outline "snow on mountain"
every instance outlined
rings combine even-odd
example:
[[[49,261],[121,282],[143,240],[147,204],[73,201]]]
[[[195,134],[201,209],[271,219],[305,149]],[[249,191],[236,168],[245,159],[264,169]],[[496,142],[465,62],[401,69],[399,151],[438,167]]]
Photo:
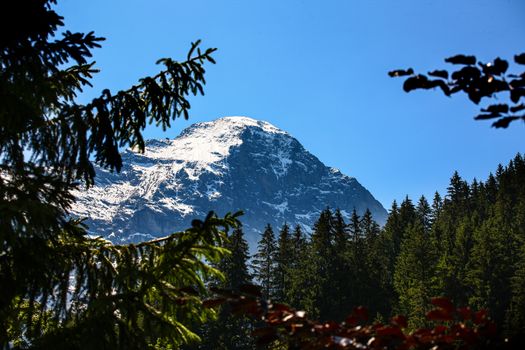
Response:
[[[307,232],[325,207],[340,208],[347,216],[355,208],[361,214],[369,207],[378,223],[384,223],[387,213],[378,201],[354,178],[344,175],[338,170],[326,166],[310,153],[291,135],[266,122],[244,117],[224,117],[211,122],[198,123],[186,128],[176,139],[148,140],[143,155],[130,149],[122,155],[124,165],[120,173],[113,173],[97,167],[96,185],[88,190],[76,192],[77,200],[72,211],[75,216],[86,217],[91,234],[104,236],[116,243],[135,242],[166,235],[189,227],[192,219],[204,217],[210,209],[221,215],[243,209],[245,214],[241,219],[249,244],[254,247],[258,239],[258,234],[268,222],[277,230],[286,222],[291,225],[300,224]]]

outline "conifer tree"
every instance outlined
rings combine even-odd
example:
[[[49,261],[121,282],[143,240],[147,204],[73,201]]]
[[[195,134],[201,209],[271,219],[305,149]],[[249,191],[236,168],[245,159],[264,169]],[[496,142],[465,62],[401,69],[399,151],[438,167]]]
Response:
[[[418,202],[416,210],[416,214],[418,219],[421,223],[425,231],[425,232],[429,232],[431,227],[431,208],[428,202],[424,196],[421,196]]]
[[[393,291],[393,279],[395,262],[400,248],[402,235],[401,229],[402,230],[399,213],[399,209],[396,199],[393,202],[379,241],[378,247],[379,255],[385,256],[386,262],[384,275],[386,279],[383,283],[385,290],[389,291],[388,304],[391,307],[395,301],[395,295]]]
[[[358,240],[362,235],[361,227],[360,223],[360,219],[355,208],[353,208],[352,212],[348,226],[349,234],[353,242],[357,242]]]
[[[362,305],[368,305],[368,289],[369,285],[367,263],[367,259],[368,255],[366,243],[365,232],[366,227],[363,224],[362,220],[354,208],[352,212],[348,226],[352,239],[349,246],[347,267],[349,267],[349,276],[351,276],[351,285],[347,292],[350,298],[350,307],[354,307]]]
[[[440,194],[436,191],[434,195],[434,196],[431,209],[431,224],[434,224],[439,218],[442,211],[443,203],[443,201]]]
[[[311,238],[311,251],[310,262],[313,266],[314,276],[311,276],[315,282],[313,286],[313,293],[316,299],[312,302],[319,311],[319,317],[324,320],[330,319],[334,319],[341,310],[336,310],[334,294],[338,288],[334,288],[333,283],[335,270],[335,262],[334,258],[335,254],[334,245],[335,236],[333,228],[333,215],[330,209],[326,208],[320,215],[314,226]]]
[[[371,316],[374,316],[380,320],[386,320],[391,314],[391,309],[394,302],[393,287],[393,266],[390,265],[390,258],[388,254],[390,252],[391,242],[382,229],[376,236],[372,235],[373,239],[367,239],[367,265],[366,269],[369,274],[370,285],[368,289],[367,287],[369,300],[365,305],[369,308]]]
[[[235,215],[222,220],[211,214],[204,220],[195,220],[190,230],[149,242],[126,246],[112,245],[100,238],[90,238],[82,222],[70,219],[69,210],[74,200],[71,190],[91,186],[95,180],[94,163],[114,172],[122,168],[121,148],[129,147],[144,151],[143,128],[152,123],[167,128],[177,117],[189,118],[189,95],[203,94],[205,63],[213,63],[213,49],[202,50],[193,43],[185,61],[179,62],[166,58],[159,61],[164,70],[152,77],[145,77],[129,89],[113,93],[107,90],[85,105],[75,99],[97,71],[91,59],[91,51],[100,46],[102,39],[91,33],[75,33],[63,29],[63,18],[53,10],[54,0],[7,1],[0,12],[0,24],[10,23],[9,30],[2,30],[0,44],[0,222],[0,349],[19,342],[42,348],[86,348],[143,349],[158,341],[165,341],[175,346],[197,338],[187,327],[189,323],[206,318],[211,312],[202,309],[200,293],[204,292],[204,279],[217,272],[208,264],[224,256],[222,230],[236,224]]]
[[[503,323],[505,318],[504,314],[509,306],[510,298],[510,287],[513,263],[510,247],[506,229],[501,224],[501,218],[491,217],[480,226],[474,233],[474,241],[472,249],[471,258],[469,262],[467,275],[468,283],[471,287],[472,291],[469,302],[472,306],[476,307],[487,308],[498,323]]]
[[[371,211],[367,209],[360,220],[361,230],[363,233],[363,254],[360,255],[363,257],[363,271],[362,275],[363,279],[361,283],[362,293],[361,291],[362,298],[359,300],[360,304],[368,308],[372,315],[379,313],[385,312],[384,307],[387,301],[383,288],[383,284],[385,281],[385,274],[387,263],[384,253],[380,249],[380,227],[373,219]],[[351,265],[349,269],[354,269]]]
[[[407,228],[401,246],[401,250],[396,262],[394,278],[394,287],[399,297],[396,312],[403,314],[408,316],[410,328],[414,328],[424,326],[426,312],[429,311],[430,303],[430,297],[434,295],[434,289],[432,283],[432,279],[434,268],[434,263],[432,256],[434,252],[430,241],[421,221],[416,221]]]
[[[402,235],[405,230],[417,220],[417,215],[416,210],[412,201],[407,195],[400,206],[399,212],[401,229]]]
[[[300,225],[296,225],[291,238],[292,254],[291,263],[292,261],[292,267],[296,266],[300,257],[306,253],[305,251],[307,244],[307,240],[302,230]]]
[[[311,314],[317,314],[313,310],[313,305],[309,302],[313,300],[313,289],[310,287],[311,277],[314,273],[312,269],[313,265],[310,260],[311,254],[311,247],[303,233],[301,228],[298,224],[294,230],[292,240],[292,255],[290,272],[289,276],[290,280],[290,284],[286,294],[286,301],[292,306],[299,309],[307,310]]]
[[[384,234],[386,238],[385,242],[387,245],[387,255],[391,261],[390,266],[391,266],[390,270],[393,271],[393,267],[395,259],[399,251],[401,240],[403,235],[400,215],[399,212],[399,208],[396,200],[394,200],[391,207],[384,229]]]
[[[443,203],[443,208],[439,219],[434,226],[434,236],[439,238],[435,240],[440,253],[436,269],[436,282],[444,295],[451,298],[455,301],[460,301],[464,293],[461,287],[459,267],[456,263],[458,260],[457,254],[461,251],[465,252],[465,248],[456,249],[456,244],[460,242],[468,243],[468,236],[456,241],[458,227],[463,220],[466,224],[470,215],[469,188],[468,184],[462,179],[456,170],[450,180],[450,183],[447,189],[447,195]],[[461,232],[466,235],[470,234],[468,229]]]
[[[468,265],[470,261],[472,249],[474,242],[474,233],[473,216],[466,216],[459,222],[455,232],[455,239],[452,251],[450,254],[450,261],[452,273],[450,277],[453,282],[452,282],[448,288],[448,295],[458,304],[464,305],[468,303],[468,296],[472,291],[467,282]]]
[[[261,285],[263,294],[267,299],[271,299],[275,297],[275,275],[276,263],[275,259],[277,252],[277,248],[274,234],[271,225],[268,223],[258,243],[257,253],[254,256],[253,263],[254,271],[254,275],[258,283]]]
[[[227,350],[232,349],[247,350],[255,348],[255,345],[251,333],[254,328],[254,321],[246,316],[240,316],[232,315],[231,305],[222,305],[219,310],[217,319],[206,323],[201,328],[201,336],[202,342],[195,347],[199,349],[213,350],[218,349]],[[244,237],[241,225],[234,229],[225,246],[232,254],[224,257],[216,267],[225,275],[223,280],[217,280],[214,284],[219,287],[235,292],[239,292],[239,287],[252,282],[251,276],[248,270],[249,250],[248,244]]]
[[[446,200],[448,203],[448,208],[455,212],[455,217],[460,218],[469,210],[469,187],[466,181],[462,179],[456,170],[451,178],[449,186],[447,188],[447,196]]]
[[[274,288],[275,290],[274,299],[280,302],[289,302],[286,298],[290,284],[290,274],[292,266],[292,259],[294,254],[293,249],[294,249],[292,240],[290,236],[290,227],[285,223],[279,232],[279,236],[277,244],[277,250],[275,256],[276,263],[274,277]]]
[[[334,239],[334,245],[337,252],[345,252],[347,249],[349,241],[349,234],[348,229],[340,209],[338,208],[335,212],[333,221]]]
[[[352,290],[359,287],[358,282],[354,277],[351,265],[351,245],[348,227],[344,220],[343,215],[339,209],[336,209],[333,218],[332,230],[334,235],[332,263],[333,267],[332,276],[333,280],[331,281],[332,289],[330,297],[332,298],[334,319],[339,320],[344,318],[351,311],[353,303]]]
[[[321,313],[320,306],[318,302],[321,293],[323,282],[325,281],[324,276],[319,276],[317,267],[318,258],[312,243],[305,240],[301,245],[300,254],[294,263],[291,274],[290,286],[287,295],[288,302],[295,308],[305,311],[314,318],[319,318]]]
[[[380,232],[380,228],[376,221],[373,218],[371,211],[367,208],[360,221],[361,231],[363,235],[367,240],[371,240],[375,238],[379,233]]]
[[[525,243],[522,237],[520,241],[521,247],[512,278],[511,279],[511,298],[506,315],[506,328],[509,334],[515,336],[519,336],[525,334]]]
[[[229,237],[224,247],[230,251],[230,254],[224,257],[217,266],[224,276],[224,281],[219,284],[220,287],[234,291],[238,291],[241,285],[251,283],[252,277],[248,269],[249,257],[249,245],[244,237],[244,233],[242,229],[242,225],[238,225]]]

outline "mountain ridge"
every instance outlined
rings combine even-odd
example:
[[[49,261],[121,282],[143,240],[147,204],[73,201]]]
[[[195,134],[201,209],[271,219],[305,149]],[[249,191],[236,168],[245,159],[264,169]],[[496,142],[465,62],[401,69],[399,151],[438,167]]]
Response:
[[[378,223],[384,223],[387,213],[380,203],[354,178],[343,174],[337,169],[325,166],[319,159],[310,153],[291,135],[267,122],[239,116],[220,118],[210,122],[196,123],[185,129],[175,139],[155,139],[146,141],[146,148],[143,154],[128,149],[122,155],[124,166],[119,174],[97,167],[96,185],[86,192],[76,191],[77,200],[72,211],[75,216],[88,217],[87,223],[91,233],[104,236],[116,243],[136,242],[162,236],[189,227],[191,219],[205,216],[210,209],[222,215],[229,211],[243,210],[246,214],[241,218],[251,246],[258,240],[257,235],[268,222],[277,229],[285,222],[291,225],[300,224],[307,232],[322,210],[327,207],[340,208],[347,219],[354,207],[361,215],[368,207]]]

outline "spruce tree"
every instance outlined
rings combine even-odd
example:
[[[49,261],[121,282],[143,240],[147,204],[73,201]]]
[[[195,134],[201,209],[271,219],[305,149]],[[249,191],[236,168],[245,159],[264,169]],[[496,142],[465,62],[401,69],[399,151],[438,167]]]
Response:
[[[522,336],[525,332],[525,243],[522,238],[521,243],[521,247],[514,271],[511,281],[511,297],[506,315],[506,329],[509,334],[513,336]]]
[[[353,208],[352,212],[348,226],[349,234],[353,242],[357,242],[358,240],[362,235],[361,227],[360,223],[360,219],[355,208]]]
[[[239,316],[232,314],[231,306],[226,304],[220,307],[217,319],[206,323],[201,328],[201,336],[202,342],[196,346],[196,348],[209,350],[220,349],[224,350],[235,349],[243,349],[247,350],[255,348],[255,345],[251,333],[254,328],[254,321],[246,316]],[[242,227],[238,226],[232,233],[224,247],[232,253],[224,257],[216,267],[224,274],[224,280],[216,280],[215,285],[234,292],[238,292],[240,286],[251,283],[252,279],[248,270],[249,250],[248,244],[244,237]]]
[[[367,223],[363,223],[355,208],[352,212],[348,226],[352,239],[349,246],[347,267],[349,267],[349,274],[351,286],[347,291],[351,300],[349,307],[353,308],[354,307],[368,304],[368,291],[369,283],[368,279],[367,260],[368,253],[366,244],[365,231]]]
[[[276,301],[288,303],[288,301],[286,297],[288,293],[290,282],[290,271],[292,267],[293,251],[294,248],[292,240],[290,236],[290,227],[285,222],[279,233],[279,237],[277,243],[277,250],[275,255],[276,263],[274,277],[274,284],[275,292],[274,297]]]
[[[425,231],[425,232],[429,232],[431,227],[431,213],[432,211],[430,206],[428,202],[424,196],[421,196],[418,202],[416,209],[416,214],[418,219],[421,223]]]
[[[292,267],[295,267],[300,257],[305,254],[304,250],[307,244],[307,240],[300,225],[296,225],[293,232],[291,239],[292,253]]]
[[[301,245],[300,255],[295,259],[293,267],[291,271],[291,277],[290,286],[287,295],[287,299],[292,306],[300,310],[304,310],[313,318],[319,318],[320,314],[319,296],[321,292],[324,277],[318,274],[317,257],[316,252],[311,242],[305,240]]]
[[[439,219],[435,224],[433,228],[435,232],[437,248],[440,252],[436,269],[436,280],[442,293],[453,300],[460,302],[463,298],[464,292],[462,287],[460,268],[457,264],[459,251],[465,252],[466,247],[456,249],[456,245],[462,242],[467,245],[469,232],[466,226],[462,226],[467,229],[462,231],[462,234],[468,235],[463,238],[456,240],[457,232],[461,222],[468,223],[470,212],[469,185],[459,176],[457,170],[450,179],[450,183],[447,189],[447,195],[443,203],[443,208]],[[464,259],[463,256],[458,259]]]
[[[2,23],[11,23],[9,30],[3,31],[0,43],[0,229],[0,349],[17,342],[26,342],[41,348],[88,348],[143,349],[158,341],[178,345],[197,338],[186,326],[212,312],[202,309],[199,293],[204,293],[204,279],[215,272],[208,263],[215,262],[223,255],[222,244],[224,236],[221,230],[235,224],[235,216],[220,220],[212,214],[202,221],[194,220],[191,230],[150,242],[127,246],[112,245],[100,238],[90,238],[82,221],[70,219],[69,210],[74,200],[72,190],[91,186],[95,180],[94,163],[114,172],[122,168],[121,148],[129,147],[144,151],[143,128],[152,123],[167,128],[177,117],[189,118],[189,95],[203,94],[204,64],[212,61],[213,49],[201,50],[195,42],[184,61],[179,62],[166,58],[158,61],[164,68],[156,76],[143,78],[133,87],[117,92],[106,90],[85,105],[76,98],[97,71],[90,53],[104,40],[91,33],[75,33],[63,29],[63,18],[53,10],[54,0],[12,1],[4,4],[0,13]]]
[[[311,249],[310,262],[313,266],[314,275],[310,277],[315,284],[312,286],[315,297],[314,304],[319,313],[319,317],[324,320],[334,319],[335,314],[340,312],[333,304],[337,301],[333,297],[336,289],[333,285],[335,269],[335,258],[334,243],[335,237],[333,227],[333,215],[330,209],[326,208],[320,215],[314,226],[311,238]]]
[[[351,261],[351,245],[348,227],[344,220],[341,210],[337,209],[334,214],[332,227],[334,236],[332,262],[333,266],[331,286],[332,286],[331,296],[333,305],[333,309],[332,313],[335,320],[343,319],[351,311],[353,299],[351,291],[357,287],[357,283],[352,272]]]
[[[388,291],[388,301],[389,309],[395,301],[396,297],[393,290],[393,282],[394,268],[397,256],[398,255],[401,243],[401,239],[403,235],[402,230],[399,213],[399,208],[396,200],[394,200],[388,215],[387,220],[380,237],[378,247],[379,255],[383,256],[386,260],[385,271],[384,277],[387,279],[383,281],[384,290]]]
[[[431,224],[434,224],[439,218],[442,211],[443,203],[443,201],[440,194],[436,191],[434,195],[434,196],[432,204],[430,217],[431,219]]]
[[[401,229],[403,235],[404,231],[418,219],[415,206],[413,204],[411,199],[407,195],[400,206],[399,213]]]
[[[267,299],[271,299],[275,297],[275,276],[277,247],[273,230],[270,224],[268,223],[258,243],[257,253],[254,256],[253,263],[254,271],[254,275],[258,283],[261,285],[263,294]]]
[[[230,254],[221,259],[221,260],[217,267],[224,276],[224,281],[218,284],[220,287],[234,291],[238,291],[241,285],[251,283],[252,277],[248,269],[249,257],[249,245],[244,237],[244,233],[242,229],[242,225],[235,228],[223,247],[230,251]]]
[[[347,225],[344,220],[343,215],[338,207],[335,212],[334,217],[333,223],[334,237],[334,245],[337,252],[344,252],[347,250],[349,241],[349,234]]]
[[[311,246],[304,235],[300,226],[298,224],[294,230],[292,240],[292,253],[290,273],[289,272],[290,284],[286,294],[286,300],[292,307],[300,309],[307,310],[309,314],[313,314],[312,307],[307,300],[313,300],[312,295],[312,290],[310,287],[313,263],[312,265],[310,259]]]
[[[434,295],[434,290],[432,282],[432,278],[434,270],[433,248],[423,225],[421,221],[416,221],[407,228],[401,246],[401,250],[396,262],[394,278],[394,287],[399,298],[397,303],[396,312],[406,315],[409,319],[409,324],[411,328],[421,327],[425,325],[425,315],[430,306],[430,297]]]
[[[505,312],[509,306],[511,294],[510,288],[513,266],[512,261],[513,257],[509,253],[509,249],[507,237],[508,232],[502,227],[500,219],[496,217],[491,217],[478,228],[474,233],[474,241],[467,274],[468,283],[472,289],[469,302],[472,306],[479,308],[487,308],[498,323],[503,323],[505,316]]]
[[[360,221],[360,223],[361,229],[360,229],[367,241],[370,241],[376,238],[380,231],[380,227],[377,223],[373,218],[371,211],[367,208]],[[369,245],[371,244],[366,244]]]
[[[384,229],[384,234],[386,238],[387,250],[387,256],[389,257],[391,269],[389,270],[393,271],[393,267],[395,259],[399,252],[401,241],[403,234],[403,229],[400,215],[399,211],[399,207],[396,200],[394,200],[391,207]]]
[[[385,301],[380,299],[384,298],[381,282],[382,282],[384,270],[381,270],[387,262],[384,258],[379,255],[378,246],[378,241],[380,233],[380,227],[373,219],[371,211],[367,208],[361,219],[360,223],[363,234],[363,275],[362,288],[363,288],[361,304],[367,307],[374,314],[380,310]]]

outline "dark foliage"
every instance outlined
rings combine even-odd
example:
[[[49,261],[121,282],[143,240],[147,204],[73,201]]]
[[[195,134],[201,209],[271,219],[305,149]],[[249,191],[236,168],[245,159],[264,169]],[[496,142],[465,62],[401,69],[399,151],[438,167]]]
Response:
[[[370,324],[367,308],[357,307],[341,322],[328,321],[320,322],[310,319],[304,311],[298,311],[284,304],[278,304],[261,298],[261,293],[252,286],[246,286],[242,293],[224,293],[216,291],[222,297],[210,301],[209,306],[225,303],[231,305],[234,313],[238,315],[247,315],[263,321],[262,325],[254,330],[252,334],[257,340],[257,345],[261,348],[268,348],[273,344],[291,349],[422,349],[483,349],[512,348],[515,344],[506,343],[503,339],[498,338],[496,326],[487,316],[487,312],[483,310],[475,312],[468,308],[457,308],[446,298],[432,298],[433,308],[425,315],[431,326],[411,331],[407,331],[407,318],[399,315],[392,317],[388,323],[376,322]]]
[[[232,315],[231,305],[225,304],[219,307],[217,318],[201,325],[198,333],[202,341],[183,348],[185,349],[220,350],[239,349],[253,349],[255,346],[251,332],[253,331],[255,322],[252,318]],[[242,227],[238,226],[228,238],[225,247],[232,253],[223,258],[216,266],[224,275],[224,279],[214,279],[208,283],[214,288],[220,288],[238,293],[242,286],[252,282],[252,278],[248,270],[248,244],[244,238]]]
[[[346,224],[338,210],[333,213],[328,209],[322,211],[309,239],[297,234],[295,240],[300,247],[299,253],[292,253],[288,278],[289,293],[271,301],[290,305],[297,310],[304,310],[310,318],[329,323],[342,321],[353,309],[362,305],[366,306],[373,320],[380,321],[387,320],[396,314],[407,315],[407,333],[431,327],[432,323],[427,316],[432,309],[432,296],[444,295],[457,304],[470,306],[477,309],[487,309],[487,316],[498,324],[498,338],[508,337],[515,343],[520,340],[525,328],[524,260],[525,224],[525,162],[519,153],[506,167],[499,166],[495,174],[489,176],[485,182],[475,180],[470,183],[462,179],[457,172],[452,175],[445,199],[436,192],[431,206],[425,197],[421,197],[415,206],[407,196],[399,205],[394,202],[385,226],[381,230],[374,222],[369,211],[360,216],[354,211]],[[443,314],[435,312],[429,315],[436,317]]]
[[[485,98],[495,98],[504,92],[509,94],[510,102],[493,104],[481,109],[481,113],[473,119],[480,120],[496,119],[491,126],[498,128],[507,128],[511,122],[519,120],[525,121],[525,104],[523,103],[525,95],[525,72],[513,74],[507,73],[510,63],[498,57],[491,62],[485,63],[477,60],[475,56],[455,55],[444,60],[448,63],[459,66],[455,71],[436,70],[423,74],[415,74],[412,68],[405,70],[395,70],[388,73],[390,77],[406,77],[403,87],[404,91],[408,92],[419,89],[430,89],[439,88],[447,97],[460,92],[464,92],[473,103],[478,104]],[[514,56],[514,63],[525,66],[525,53]]]
[[[52,8],[54,0],[5,1],[0,12],[0,303],[0,348],[110,349],[145,349],[163,341],[175,346],[198,338],[186,325],[206,319],[211,314],[201,307],[205,280],[219,272],[208,264],[218,261],[228,252],[222,247],[227,229],[237,225],[237,215],[227,215],[223,220],[210,213],[203,221],[195,220],[190,229],[161,239],[136,245],[116,246],[100,238],[89,238],[83,222],[69,219],[68,210],[74,199],[71,191],[80,185],[91,186],[95,178],[92,162],[118,172],[123,164],[118,149],[125,147],[144,148],[142,130],[151,122],[166,128],[179,116],[188,117],[189,95],[203,94],[205,62],[211,62],[214,49],[200,50],[199,42],[193,43],[185,61],[177,62],[167,58],[158,61],[164,68],[158,75],[141,79],[134,87],[114,93],[104,89],[101,95],[83,106],[75,99],[97,71],[90,53],[104,40],[91,33],[76,33],[65,30],[60,36],[64,20]]]

